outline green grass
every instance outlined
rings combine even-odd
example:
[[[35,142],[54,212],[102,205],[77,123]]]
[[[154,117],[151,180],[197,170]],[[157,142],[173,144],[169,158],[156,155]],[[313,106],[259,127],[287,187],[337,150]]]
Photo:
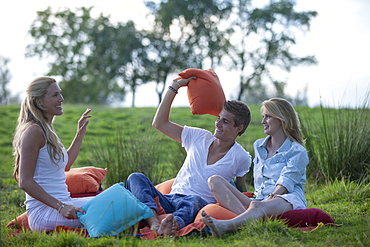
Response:
[[[321,208],[332,216],[337,224],[342,224],[342,227],[324,227],[308,233],[286,227],[281,221],[274,220],[258,221],[246,226],[239,233],[226,235],[221,239],[213,239],[208,235],[194,233],[184,237],[159,239],[150,241],[128,236],[84,239],[73,233],[50,234],[25,232],[10,238],[11,229],[4,227],[8,222],[25,211],[22,205],[25,198],[24,193],[18,189],[12,177],[13,162],[11,142],[19,110],[18,106],[1,106],[0,111],[0,152],[2,160],[0,164],[0,186],[1,190],[0,203],[0,221],[2,246],[145,246],[149,245],[162,246],[332,246],[370,246],[370,185],[367,179],[352,179],[348,174],[344,176],[337,170],[329,170],[321,166],[326,165],[330,155],[334,155],[338,166],[346,164],[342,161],[346,154],[333,152],[324,157],[321,149],[338,149],[331,136],[340,133],[345,137],[342,142],[354,142],[357,137],[368,133],[369,108],[362,108],[361,117],[356,109],[298,108],[303,125],[311,162],[308,168],[308,182],[306,186],[306,195],[309,207]],[[139,171],[146,173],[155,183],[174,177],[182,163],[185,153],[180,145],[150,127],[156,108],[113,108],[98,106],[90,106],[93,117],[89,123],[88,130],[80,155],[75,164],[76,167],[85,166],[108,167],[108,173],[102,188],[106,188],[114,183],[125,180],[129,173]],[[54,127],[67,148],[75,133],[79,117],[87,107],[78,105],[65,105],[63,115],[56,118]],[[213,131],[215,117],[207,115],[192,117],[189,108],[174,108],[171,112],[171,120],[184,125],[196,126]],[[252,114],[252,122],[245,134],[236,140],[254,156],[252,142],[264,136],[260,122],[259,106],[251,106]],[[341,119],[343,123],[331,132],[327,128],[338,122],[328,123],[329,119]],[[327,140],[325,148],[312,140],[317,137]],[[369,156],[369,151],[363,158],[356,162],[365,164]],[[248,188],[253,189],[251,172],[248,176]],[[343,112],[352,118],[339,117]],[[352,113],[358,118],[354,126]],[[352,128],[356,128],[356,133],[348,135]],[[369,148],[368,142],[362,142],[365,148]],[[357,172],[357,164],[353,162],[354,171]],[[347,165],[350,175],[352,167]],[[330,175],[339,179],[329,179]],[[326,121],[326,128],[321,125]],[[366,125],[359,125],[362,120]],[[353,126],[344,128],[345,124]],[[360,126],[365,130],[359,130]]]

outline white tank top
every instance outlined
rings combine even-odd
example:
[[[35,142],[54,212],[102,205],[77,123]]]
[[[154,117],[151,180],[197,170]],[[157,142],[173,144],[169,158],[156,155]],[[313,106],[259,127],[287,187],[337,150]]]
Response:
[[[70,194],[68,188],[66,184],[65,167],[67,163],[68,159],[68,154],[63,146],[63,155],[58,162],[54,163],[50,158],[47,147],[47,144],[39,150],[34,176],[34,180],[49,194],[59,200],[63,201],[70,198]],[[26,202],[25,200],[26,210],[37,206],[43,205],[43,203],[35,199],[26,193]]]

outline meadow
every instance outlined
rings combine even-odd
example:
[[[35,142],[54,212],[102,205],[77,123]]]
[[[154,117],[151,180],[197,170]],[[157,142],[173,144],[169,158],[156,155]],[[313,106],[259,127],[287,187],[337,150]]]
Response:
[[[179,238],[168,237],[155,240],[144,240],[130,236],[91,238],[85,239],[73,233],[55,233],[51,234],[23,232],[16,236],[10,236],[13,230],[5,227],[8,222],[25,211],[23,206],[24,192],[19,189],[12,176],[13,165],[12,148],[12,140],[20,106],[0,106],[0,153],[1,157],[0,170],[1,205],[0,212],[1,246],[145,246],[149,245],[164,246],[230,246],[370,246],[370,181],[369,176],[370,152],[370,111],[368,105],[365,104],[355,109],[340,108],[340,109],[297,107],[302,124],[302,128],[310,158],[310,164],[307,169],[307,183],[305,187],[308,207],[321,209],[328,213],[340,227],[322,227],[310,233],[288,228],[283,222],[276,220],[257,221],[244,227],[237,234],[229,234],[220,239],[214,239],[209,235],[202,233],[195,233]],[[73,167],[94,166],[109,169],[101,187],[106,188],[117,182],[124,182],[131,172],[144,172],[155,184],[175,177],[185,157],[185,152],[179,143],[174,142],[151,127],[151,122],[156,108],[113,108],[101,106],[89,106],[92,116],[82,149]],[[54,127],[66,147],[70,144],[77,128],[77,121],[87,106],[64,104],[64,115],[55,118]],[[208,115],[191,115],[189,107],[172,108],[171,120],[180,124],[204,128],[213,132],[215,117]],[[252,144],[255,140],[264,136],[260,121],[259,106],[250,106],[252,113],[252,122],[243,136],[238,137],[237,141],[254,156]],[[253,191],[251,172],[247,180],[247,189]]]

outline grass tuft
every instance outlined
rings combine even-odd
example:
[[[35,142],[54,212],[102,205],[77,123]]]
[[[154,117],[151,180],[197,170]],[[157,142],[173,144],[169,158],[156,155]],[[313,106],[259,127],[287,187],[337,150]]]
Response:
[[[325,182],[346,179],[353,181],[369,183],[370,159],[370,124],[369,126],[370,118],[369,100],[366,100],[363,106],[354,109],[342,108],[337,109],[325,108],[322,104],[319,109],[321,114],[319,118],[312,117],[311,112],[305,112],[303,115],[303,132],[306,139],[306,147],[309,153],[310,159],[310,164],[308,168],[308,176],[314,179],[318,182]]]

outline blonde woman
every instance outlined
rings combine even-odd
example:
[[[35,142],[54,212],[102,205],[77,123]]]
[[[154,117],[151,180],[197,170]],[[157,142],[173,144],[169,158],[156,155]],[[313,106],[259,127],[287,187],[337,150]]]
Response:
[[[84,112],[78,122],[78,128],[75,137],[67,151],[55,132],[52,124],[55,116],[63,115],[62,104],[64,100],[61,89],[53,78],[45,77],[39,77],[32,81],[29,85],[26,92],[26,96],[22,103],[17,127],[15,133],[13,144],[15,161],[14,178],[18,183],[20,188],[26,192],[26,198],[25,202],[30,228],[34,231],[45,231],[53,230],[55,226],[62,225],[73,227],[81,227],[82,225],[77,218],[76,211],[84,213],[80,207],[92,198],[71,198],[65,182],[66,177],[64,172],[69,170],[77,157],[91,116],[89,108]]]
[[[209,216],[206,212],[202,211],[202,220],[211,229],[213,237],[220,237],[224,234],[230,232],[235,232],[241,226],[245,225],[252,220],[268,217],[275,217],[281,214],[294,209],[302,209],[306,208],[306,202],[304,194],[303,185],[306,181],[306,167],[309,161],[306,149],[303,147],[304,141],[300,132],[300,125],[298,117],[292,105],[286,99],[274,98],[263,102],[261,110],[264,132],[267,136],[266,138],[257,140],[254,144],[255,155],[254,162],[254,184],[256,197],[251,199],[247,197],[236,189],[228,182],[219,176],[213,176],[208,181],[208,185],[217,201],[222,206],[239,215],[233,219],[227,220],[217,220]]]

